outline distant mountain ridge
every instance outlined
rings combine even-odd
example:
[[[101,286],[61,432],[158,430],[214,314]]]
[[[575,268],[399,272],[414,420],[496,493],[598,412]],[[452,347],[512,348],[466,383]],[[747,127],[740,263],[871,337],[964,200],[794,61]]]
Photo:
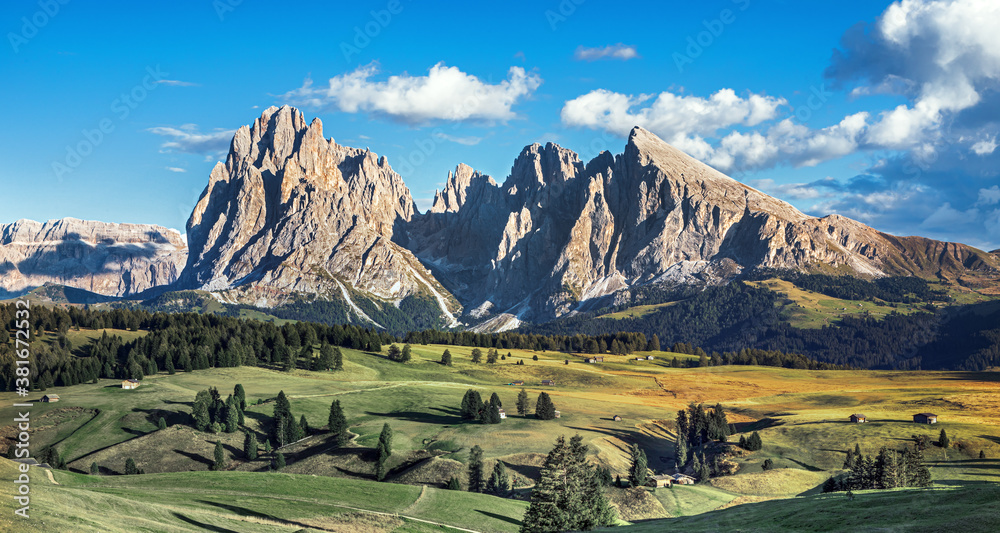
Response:
[[[89,270],[73,271],[67,263],[62,275],[44,279],[104,294],[127,295],[149,288],[208,291],[220,302],[271,308],[318,301],[337,302],[336,317],[380,329],[400,315],[429,314],[421,323],[443,327],[472,326],[489,331],[571,315],[654,282],[718,284],[759,268],[842,273],[867,277],[911,275],[952,280],[969,273],[1000,271],[999,256],[960,244],[889,235],[837,214],[815,219],[682,153],[643,128],[632,129],[622,154],[604,152],[586,163],[575,153],[552,143],[528,145],[520,152],[503,184],[465,164],[458,165],[426,213],[418,213],[408,188],[384,157],[325,138],[319,118],[307,124],[300,110],[288,106],[267,108],[252,124],[237,129],[225,161],[216,165],[188,223],[186,257],[171,239],[152,230],[145,244],[164,253],[150,255],[151,262],[113,260],[109,278],[88,282]],[[4,275],[5,286],[19,287]]]
[[[139,224],[118,224],[65,218],[42,223],[29,220],[23,220],[0,226],[0,293],[9,296],[22,294],[48,283],[70,286],[101,295],[119,297],[133,295],[154,287],[172,284],[177,279],[185,263],[187,249],[183,238],[177,231],[153,225]]]

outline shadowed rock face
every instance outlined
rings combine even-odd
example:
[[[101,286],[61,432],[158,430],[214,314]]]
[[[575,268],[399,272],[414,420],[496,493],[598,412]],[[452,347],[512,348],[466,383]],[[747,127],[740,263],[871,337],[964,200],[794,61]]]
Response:
[[[170,284],[178,277],[186,261],[186,247],[180,233],[159,226],[136,224],[116,224],[67,218],[43,223],[26,220],[0,226],[0,293],[21,294],[48,282],[82,289],[103,295],[119,297],[135,294],[156,286]]]
[[[292,293],[309,293],[329,297],[342,297],[346,286],[380,298],[396,300],[417,292],[438,293],[444,315],[459,306],[402,244],[407,241],[403,228],[414,215],[415,207],[407,187],[384,159],[367,150],[344,147],[324,138],[322,124],[317,118],[307,125],[298,109],[269,107],[251,126],[243,126],[236,132],[226,162],[217,164],[187,224],[190,257],[178,286],[217,291],[239,288],[237,298],[259,305],[273,305]]]
[[[386,160],[366,150],[344,147],[324,138],[319,119],[307,125],[298,109],[268,108],[255,122],[236,131],[226,162],[217,164],[188,224],[189,258],[177,287],[224,291],[227,298],[259,305],[276,305],[295,293],[350,300],[351,294],[392,301],[420,293],[434,298],[450,324],[465,305],[474,317],[505,311],[531,321],[551,319],[585,307],[588,302],[633,286],[656,281],[723,282],[746,268],[839,268],[868,276],[907,274],[945,276],[957,270],[997,268],[997,257],[961,245],[887,235],[837,215],[818,219],[732,179],[690,157],[639,127],[632,130],[623,154],[603,153],[586,164],[573,152],[552,144],[524,147],[503,184],[465,165],[458,165],[426,214],[417,214],[408,189]],[[511,316],[501,321],[509,327],[519,321]]]
[[[429,213],[415,216],[410,226],[410,248],[422,259],[437,265],[440,278],[468,308],[503,310],[530,320],[544,320],[571,312],[590,300],[638,284],[654,281],[722,280],[748,267],[807,269],[820,265],[843,268],[868,277],[896,274],[946,277],[962,269],[996,269],[996,258],[967,246],[912,237],[893,237],[837,214],[817,219],[726,176],[663,142],[645,129],[634,128],[622,155],[613,156],[606,151],[584,165],[573,152],[552,144],[530,146],[521,151],[504,185],[461,165],[438,194]]]

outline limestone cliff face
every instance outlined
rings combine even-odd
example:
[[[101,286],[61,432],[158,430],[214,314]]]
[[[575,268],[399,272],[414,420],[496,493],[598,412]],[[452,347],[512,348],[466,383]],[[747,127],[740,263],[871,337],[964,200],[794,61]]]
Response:
[[[25,219],[0,227],[0,293],[20,294],[48,283],[70,286],[103,295],[116,297],[132,295],[153,287],[172,283],[180,274],[186,259],[186,247],[180,233],[159,226],[136,224],[117,224],[65,218],[41,223]]]
[[[414,217],[414,203],[406,186],[385,160],[368,150],[345,147],[323,137],[323,125],[317,118],[307,125],[300,111],[287,107],[266,109],[252,126],[244,126],[235,133],[226,162],[217,164],[187,224],[190,255],[178,287],[227,292],[225,297],[264,306],[276,305],[295,293],[350,299],[348,288],[381,299],[395,301],[420,291],[437,299],[445,316],[459,309],[457,303],[405,247],[405,233],[400,229]]]
[[[894,237],[838,215],[817,219],[726,176],[663,142],[645,129],[633,129],[624,152],[616,157],[606,151],[584,165],[573,152],[552,144],[528,146],[521,152],[503,186],[467,167],[458,167],[428,213],[415,216],[410,225],[410,247],[420,258],[437,266],[436,273],[469,309],[508,313],[527,320],[545,320],[586,307],[588,301],[635,285],[657,281],[723,281],[746,268],[843,268],[868,277],[895,274],[945,276],[956,269],[997,269],[996,258],[967,246],[910,237]]]

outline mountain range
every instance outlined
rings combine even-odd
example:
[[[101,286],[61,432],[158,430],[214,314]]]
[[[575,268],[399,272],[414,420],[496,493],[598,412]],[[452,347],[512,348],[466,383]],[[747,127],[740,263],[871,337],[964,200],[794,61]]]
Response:
[[[720,284],[762,268],[846,274],[870,278],[900,275],[953,281],[971,273],[1000,271],[998,256],[962,244],[891,235],[839,215],[816,218],[729,177],[683,153],[642,128],[633,128],[621,155],[604,152],[586,163],[570,150],[551,143],[525,146],[502,183],[462,163],[456,167],[426,213],[419,213],[405,183],[386,160],[367,149],[349,148],[325,137],[320,119],[307,123],[299,109],[270,107],[251,125],[236,130],[226,159],[215,166],[188,222],[186,249],[179,235],[160,227],[61,220],[42,224],[25,220],[0,228],[0,288],[14,294],[51,281],[110,296],[132,296],[147,290],[205,290],[222,302],[268,308],[303,302],[339,302],[343,319],[384,328],[379,318],[418,304],[436,315],[431,325],[496,331],[566,316],[620,299],[636,288],[658,283]]]

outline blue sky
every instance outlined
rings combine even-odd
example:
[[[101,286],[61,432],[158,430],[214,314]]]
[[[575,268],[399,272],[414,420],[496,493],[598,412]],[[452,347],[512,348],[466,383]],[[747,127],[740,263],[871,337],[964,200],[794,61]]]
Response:
[[[0,222],[64,217],[159,224],[181,230],[216,161],[223,158],[232,130],[252,122],[266,106],[290,103],[323,120],[325,135],[345,145],[371,147],[401,173],[422,209],[453,167],[462,161],[502,181],[523,145],[550,140],[590,158],[605,149],[620,153],[629,127],[638,124],[733,176],[816,215],[838,212],[893,233],[962,241],[988,249],[1000,248],[1000,156],[996,139],[1000,114],[1000,3],[987,0],[806,2],[753,0],[630,3],[577,0],[469,4],[409,1],[269,3],[253,0],[94,4],[77,1],[44,0],[6,5],[0,26],[6,36],[0,54],[5,123],[0,144],[4,198]]]

